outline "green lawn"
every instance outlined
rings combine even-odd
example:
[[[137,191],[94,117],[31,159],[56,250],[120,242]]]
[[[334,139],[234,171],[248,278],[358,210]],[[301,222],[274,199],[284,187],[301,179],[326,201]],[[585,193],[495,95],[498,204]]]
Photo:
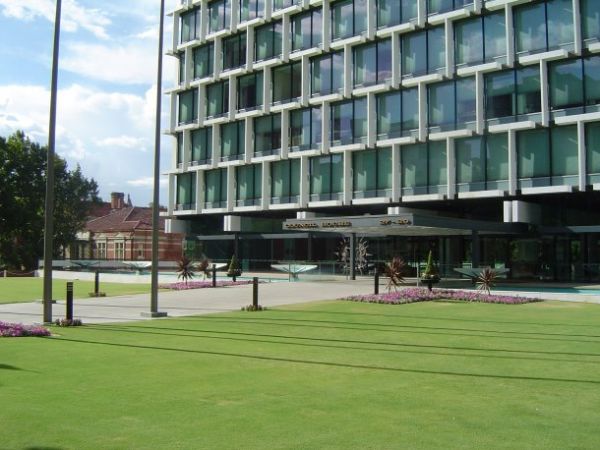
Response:
[[[41,299],[43,296],[43,278],[0,278],[0,304],[29,302]],[[100,281],[100,291],[105,293],[109,296],[148,293],[150,292],[150,284],[107,283]],[[87,298],[89,293],[94,291],[94,281],[77,281],[74,281],[74,294],[75,298]],[[53,298],[58,300],[66,298],[66,280],[53,280]]]
[[[432,302],[397,306],[336,302],[325,302],[251,313],[234,313],[118,325],[89,326],[53,330],[60,335],[52,338],[1,339],[0,348],[1,448],[122,449],[439,449],[591,449],[600,447],[600,306],[549,302],[516,306]]]

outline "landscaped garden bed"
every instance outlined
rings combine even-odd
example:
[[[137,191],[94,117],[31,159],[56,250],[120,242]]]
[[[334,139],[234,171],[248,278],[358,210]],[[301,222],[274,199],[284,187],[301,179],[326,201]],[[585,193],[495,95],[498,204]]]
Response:
[[[430,291],[426,288],[406,288],[397,291],[385,293],[350,296],[341,300],[369,303],[394,304],[403,304],[428,301],[444,300],[485,303],[506,304],[522,304],[543,301],[540,299],[516,296],[498,295],[490,295],[480,291],[449,290],[445,289],[434,289]]]
[[[0,321],[0,337],[19,337],[42,336],[50,336],[50,331],[44,327],[40,326],[32,326],[14,323],[4,322]]]
[[[193,281],[183,282],[167,283],[159,285],[159,289],[181,290],[198,289],[205,288],[209,288],[213,287],[212,281],[209,280],[205,281]],[[252,280],[241,280],[236,281],[216,281],[216,287],[221,287],[243,285],[251,284]]]

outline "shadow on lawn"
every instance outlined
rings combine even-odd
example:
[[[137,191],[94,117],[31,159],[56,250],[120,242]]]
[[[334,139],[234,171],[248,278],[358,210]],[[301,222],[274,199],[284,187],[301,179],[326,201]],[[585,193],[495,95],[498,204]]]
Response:
[[[410,325],[395,325],[375,323],[346,322],[319,320],[302,319],[254,318],[253,320],[224,317],[215,317],[197,316],[184,318],[189,321],[193,320],[216,321],[223,323],[229,322],[234,323],[245,323],[263,325],[274,325],[278,326],[285,325],[299,327],[339,329],[386,332],[432,334],[442,334],[458,336],[530,340],[555,341],[565,342],[565,337],[577,337],[600,338],[600,335],[582,335],[555,333],[545,333],[473,329],[463,328],[452,328]],[[567,342],[592,343],[600,343],[600,341],[590,340],[568,339]],[[362,326],[378,326],[387,328],[365,328]],[[536,336],[555,336],[558,338],[544,337],[531,337]],[[500,335],[480,334],[475,333],[494,333]],[[470,333],[452,333],[456,331]],[[295,322],[293,323],[278,323],[280,322]],[[347,324],[356,326],[343,326]],[[425,331],[414,331],[416,330],[427,330]]]
[[[339,363],[328,361],[320,361],[301,359],[284,358],[269,356],[236,353],[186,349],[166,347],[148,346],[136,344],[129,344],[105,342],[61,337],[62,338],[52,340],[52,342],[72,342],[125,348],[155,350],[159,351],[185,353],[203,355],[219,356],[266,361],[312,365],[341,368],[360,369],[389,372],[422,374],[474,378],[484,378],[509,380],[532,381],[589,384],[600,385],[600,381],[592,380],[575,379],[510,375],[481,374],[458,372],[400,368],[380,366],[345,363]]]
[[[494,349],[463,347],[451,347],[417,344],[408,344],[374,341],[362,341],[343,339],[334,339],[262,334],[225,331],[197,330],[179,329],[159,327],[133,327],[114,325],[104,325],[96,327],[88,326],[84,327],[87,329],[156,335],[234,341],[247,343],[254,342],[281,345],[290,345],[308,347],[327,348],[366,351],[403,353],[452,357],[483,358],[518,360],[600,364],[600,361],[585,361],[573,359],[557,358],[548,358],[528,356],[490,355],[426,351],[408,350],[405,348],[416,348],[440,350],[486,352],[494,352],[528,354],[544,354],[574,356],[589,356],[600,357],[600,354],[565,353]],[[393,348],[353,347],[349,345],[337,345],[342,343],[368,345],[381,345],[399,347],[404,349]],[[328,343],[334,343],[329,345],[303,342],[291,342],[289,340],[317,341]],[[184,331],[203,334],[183,334],[163,331]],[[205,333],[225,335],[238,335],[244,337],[222,336],[212,336]],[[255,337],[286,339],[285,341],[278,340],[256,339]]]
[[[22,371],[24,370],[18,367],[6,364],[0,364],[0,370],[11,370],[18,371]]]

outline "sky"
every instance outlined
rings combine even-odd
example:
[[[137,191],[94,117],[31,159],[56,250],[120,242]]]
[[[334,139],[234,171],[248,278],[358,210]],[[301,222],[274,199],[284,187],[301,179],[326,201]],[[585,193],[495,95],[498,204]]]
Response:
[[[62,0],[62,10],[58,89],[56,152],[68,162],[69,168],[74,169],[79,163],[85,176],[98,181],[100,195],[105,200],[109,200],[111,191],[130,194],[134,206],[147,206],[152,199],[156,89],[156,73],[160,0]],[[55,8],[55,0],[0,0],[0,136],[6,137],[18,130],[23,130],[30,139],[47,146],[48,133],[51,71]],[[163,57],[163,91],[175,83],[176,60],[168,55]],[[171,168],[173,140],[164,134],[161,141],[161,173]],[[163,95],[162,130],[168,127],[169,98]],[[171,17],[165,17],[165,51],[171,45]],[[160,204],[167,204],[167,179],[162,176]],[[171,11],[179,0],[165,0],[165,12]]]

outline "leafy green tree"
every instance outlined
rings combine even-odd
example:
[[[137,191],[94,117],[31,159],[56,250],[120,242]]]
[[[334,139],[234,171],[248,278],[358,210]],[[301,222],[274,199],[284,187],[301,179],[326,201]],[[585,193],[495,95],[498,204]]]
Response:
[[[34,269],[37,265],[37,260],[43,256],[43,246],[46,158],[46,148],[28,139],[23,132],[17,132],[6,139],[0,137],[0,262],[8,268],[19,269]],[[55,161],[55,207],[54,211],[55,223],[55,256],[58,256],[60,250],[74,241],[77,231],[83,228],[91,204],[99,200],[97,183],[92,179],[86,179],[78,166],[74,171],[69,171],[66,162],[57,155]]]

